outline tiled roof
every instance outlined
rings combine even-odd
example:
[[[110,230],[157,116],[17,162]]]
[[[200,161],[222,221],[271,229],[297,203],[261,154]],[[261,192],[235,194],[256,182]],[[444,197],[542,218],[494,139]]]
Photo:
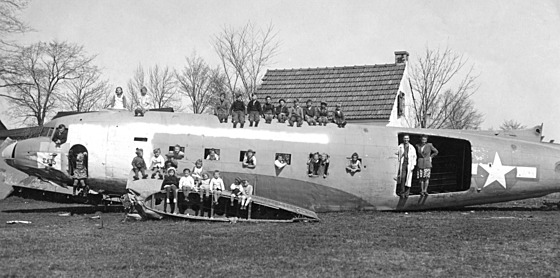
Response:
[[[320,68],[292,69],[268,70],[258,90],[260,97],[270,95],[275,103],[282,98],[289,102],[298,97],[303,106],[307,99],[313,99],[318,107],[320,100],[328,103],[329,109],[334,110],[335,103],[340,103],[347,119],[360,120],[374,119],[379,120],[388,120],[392,109],[399,86],[405,70],[405,64],[383,64],[375,65]]]

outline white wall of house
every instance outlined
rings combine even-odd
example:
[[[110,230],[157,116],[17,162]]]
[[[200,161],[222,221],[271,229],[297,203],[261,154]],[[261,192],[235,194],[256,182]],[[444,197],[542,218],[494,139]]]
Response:
[[[399,91],[395,92],[395,96],[393,106],[389,120],[386,126],[401,127],[414,127],[415,125],[414,120],[413,122],[414,116],[413,103],[412,92],[410,87],[408,74],[409,70],[409,65],[407,64],[404,71],[399,87]],[[404,112],[403,116],[398,116],[398,98],[399,92],[403,92],[405,94],[404,99]]]

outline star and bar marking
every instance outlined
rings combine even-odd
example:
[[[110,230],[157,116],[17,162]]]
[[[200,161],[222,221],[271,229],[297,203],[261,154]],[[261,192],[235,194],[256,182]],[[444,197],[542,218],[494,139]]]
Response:
[[[472,165],[473,174],[476,175],[478,171],[477,169],[480,165],[488,174],[488,175],[484,184],[483,187],[484,188],[495,182],[496,182],[505,189],[507,189],[507,184],[505,176],[516,168],[517,171],[516,177],[519,178],[537,179],[537,167],[529,167],[513,166],[503,165],[500,157],[497,151],[494,157],[493,163],[484,164],[482,163],[476,163]]]

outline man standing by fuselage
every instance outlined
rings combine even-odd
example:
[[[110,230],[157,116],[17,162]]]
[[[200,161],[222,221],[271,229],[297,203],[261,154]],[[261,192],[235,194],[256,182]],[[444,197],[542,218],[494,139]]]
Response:
[[[416,151],[413,145],[409,144],[410,136],[406,133],[403,137],[403,142],[398,147],[398,160],[399,166],[397,180],[398,186],[397,195],[403,198],[408,198],[410,191],[412,180],[412,171],[416,165],[417,159]]]

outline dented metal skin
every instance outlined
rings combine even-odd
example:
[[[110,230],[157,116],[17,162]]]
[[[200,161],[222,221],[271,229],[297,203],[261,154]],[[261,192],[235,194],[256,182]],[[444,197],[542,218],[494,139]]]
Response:
[[[366,125],[350,124],[344,129],[331,124],[325,127],[316,126],[290,127],[279,123],[262,124],[258,127],[232,128],[231,124],[220,124],[214,116],[181,113],[149,112],[143,117],[135,117],[129,111],[103,111],[62,117],[46,124],[45,129],[63,124],[69,128],[67,142],[59,148],[46,136],[19,141],[2,149],[2,157],[9,165],[22,171],[63,185],[70,184],[68,154],[73,146],[80,145],[87,150],[88,182],[91,189],[106,194],[124,194],[130,182],[131,164],[136,148],[142,148],[148,167],[155,148],[161,148],[164,154],[177,143],[184,148],[186,158],[179,160],[179,171],[185,168],[192,169],[197,159],[203,159],[208,148],[219,149],[219,161],[203,160],[205,171],[220,170],[227,188],[238,175],[255,186],[255,195],[298,206],[318,212],[352,210],[420,210],[481,204],[537,197],[560,191],[560,146],[535,140],[531,141],[470,131],[444,130],[424,130]],[[433,160],[447,159],[454,170],[450,175],[434,168],[433,172],[456,179],[458,184],[441,185],[427,197],[412,194],[406,199],[396,195],[397,157],[396,153],[400,138],[405,133],[416,139],[421,134],[427,134],[441,154]],[[307,172],[309,153],[329,153],[330,161],[328,175],[309,177]],[[242,152],[250,149],[255,150],[258,163],[255,169],[243,168],[241,164]],[[362,160],[362,171],[353,175],[345,171],[349,158],[356,151]],[[281,169],[275,168],[274,161],[277,153],[290,154],[290,164]],[[452,147],[458,144],[465,150],[462,154],[458,149],[446,154],[445,146]],[[446,185],[454,190],[446,190]]]

